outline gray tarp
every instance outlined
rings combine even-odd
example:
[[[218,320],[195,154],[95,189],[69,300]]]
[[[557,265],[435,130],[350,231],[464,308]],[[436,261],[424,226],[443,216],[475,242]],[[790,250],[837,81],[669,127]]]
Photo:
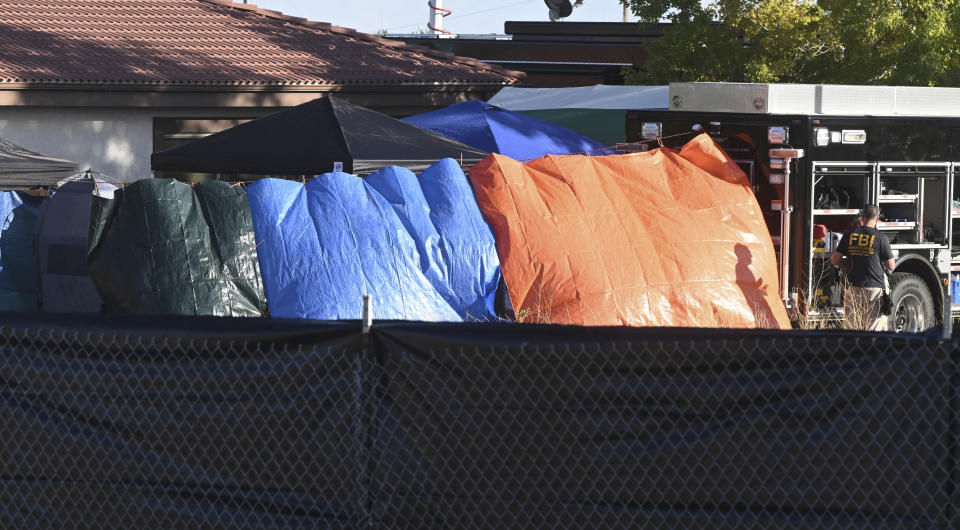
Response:
[[[114,193],[114,199],[94,197],[91,215],[87,268],[103,299],[105,312],[144,314],[242,316],[262,316],[266,310],[266,302],[259,269],[250,210],[244,189],[218,181],[208,181],[192,186],[170,179],[145,179]]]
[[[101,311],[102,301],[92,280],[86,270],[86,253],[90,219],[92,196],[96,183],[92,178],[67,183],[57,189],[53,195],[43,202],[37,223],[36,249],[37,253],[37,269],[39,274],[41,311],[48,312],[97,313]]]
[[[36,153],[25,149],[4,139],[0,139],[0,189],[26,188],[41,185],[54,185],[57,181],[77,172],[77,163],[70,161]]]

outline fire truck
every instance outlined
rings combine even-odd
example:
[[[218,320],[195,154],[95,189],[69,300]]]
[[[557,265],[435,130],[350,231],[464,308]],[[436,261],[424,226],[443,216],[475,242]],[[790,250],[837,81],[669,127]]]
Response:
[[[889,320],[893,331],[918,332],[933,326],[947,316],[958,316],[951,303],[951,274],[960,272],[960,128],[960,88],[722,83],[671,83],[667,110],[634,110],[626,114],[627,141],[679,148],[695,134],[708,133],[736,161],[748,176],[764,214],[778,257],[780,296],[794,318],[810,322],[837,322],[843,319],[841,274],[829,261],[842,235],[857,224],[864,203],[878,204],[881,214],[877,227],[889,237],[897,265],[890,279],[894,313]]]

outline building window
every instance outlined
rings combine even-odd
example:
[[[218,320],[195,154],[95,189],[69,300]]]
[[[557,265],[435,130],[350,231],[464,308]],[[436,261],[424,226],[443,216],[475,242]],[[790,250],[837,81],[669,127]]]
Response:
[[[255,119],[256,118],[212,118],[208,119],[194,118],[187,119],[175,118],[153,118],[153,152],[156,153],[180,146]],[[161,171],[155,171],[154,176],[160,178],[174,178],[187,182],[193,182],[207,178],[222,178],[226,180],[233,180],[233,176]]]

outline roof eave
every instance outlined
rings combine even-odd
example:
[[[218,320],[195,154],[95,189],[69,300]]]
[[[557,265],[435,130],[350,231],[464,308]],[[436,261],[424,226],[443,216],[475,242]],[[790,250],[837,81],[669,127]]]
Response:
[[[58,81],[8,82],[0,82],[0,90],[78,90],[159,92],[177,91],[192,92],[200,91],[239,92],[262,91],[267,92],[326,92],[358,88],[431,87],[509,86],[519,83],[521,79],[513,80],[461,81],[362,82],[352,83],[289,83],[267,84],[230,82],[188,83],[166,82],[149,83],[145,82]]]
[[[0,83],[0,107],[171,107],[190,108],[261,107],[285,107],[298,105],[324,95],[335,94],[350,98],[364,105],[392,105],[396,102],[435,101],[435,105],[449,104],[469,99],[487,99],[506,86],[515,85],[509,82],[496,83],[431,83],[400,84],[284,85],[226,85],[200,84],[173,85],[74,83]]]

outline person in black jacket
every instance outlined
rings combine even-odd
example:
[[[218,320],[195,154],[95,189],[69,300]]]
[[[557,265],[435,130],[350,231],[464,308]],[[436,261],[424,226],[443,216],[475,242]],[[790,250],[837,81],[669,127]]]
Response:
[[[887,319],[881,310],[881,302],[886,280],[884,269],[892,271],[896,265],[888,238],[876,228],[879,215],[878,206],[868,203],[862,210],[861,224],[843,237],[836,250],[831,257],[831,263],[841,269],[845,274],[850,284],[844,295],[845,328],[875,331],[884,331],[888,329]]]

